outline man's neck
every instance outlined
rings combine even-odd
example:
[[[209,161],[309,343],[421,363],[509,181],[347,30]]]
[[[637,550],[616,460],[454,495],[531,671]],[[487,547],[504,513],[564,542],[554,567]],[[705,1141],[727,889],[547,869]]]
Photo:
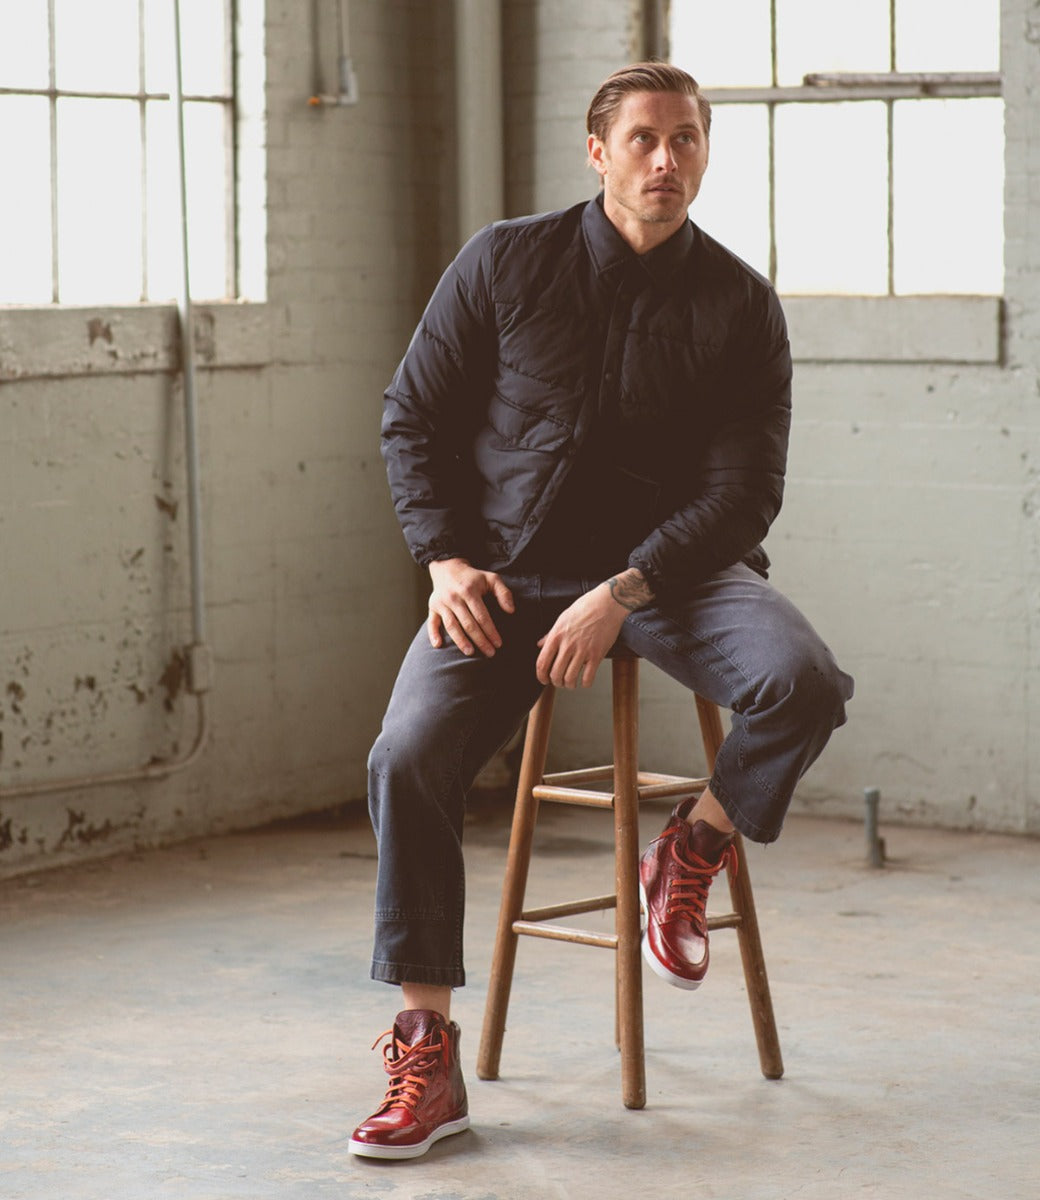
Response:
[[[680,229],[687,219],[686,214],[671,222],[649,222],[640,220],[628,210],[612,202],[605,195],[603,207],[605,214],[625,241],[637,255],[646,254],[669,239]]]

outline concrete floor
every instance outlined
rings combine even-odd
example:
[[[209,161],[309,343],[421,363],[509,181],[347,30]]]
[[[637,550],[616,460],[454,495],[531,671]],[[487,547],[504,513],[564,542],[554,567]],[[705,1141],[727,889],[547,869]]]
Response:
[[[0,886],[3,985],[0,994],[0,1197],[75,1200],[361,1197],[424,1200],[588,1199],[635,1196],[823,1200],[842,1197],[1036,1199],[1040,1190],[1040,841],[888,828],[889,867],[867,869],[861,827],[793,817],[779,845],[750,855],[787,1074],[779,1083],[760,1076],[733,933],[715,935],[711,976],[696,994],[669,988],[645,970],[648,1107],[639,1113],[621,1107],[612,1015],[612,954],[589,948],[522,941],[500,1082],[477,1082],[473,1070],[507,828],[506,806],[481,802],[468,825],[470,986],[456,994],[474,1127],[413,1162],[385,1163],[348,1157],[346,1137],[382,1096],[384,1077],[370,1044],[393,1017],[396,992],[366,980],[374,852],[366,821],[301,822],[9,881]],[[546,806],[530,898],[540,902],[609,890],[609,817]],[[662,825],[666,809],[646,811],[647,837]]]

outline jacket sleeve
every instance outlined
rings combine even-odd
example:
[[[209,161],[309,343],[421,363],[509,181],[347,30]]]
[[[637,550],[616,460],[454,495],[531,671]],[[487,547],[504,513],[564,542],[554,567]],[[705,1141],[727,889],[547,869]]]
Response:
[[[777,296],[770,290],[760,292],[735,331],[727,356],[732,374],[712,400],[726,410],[701,445],[688,447],[692,467],[688,500],[662,521],[629,556],[629,565],[640,569],[657,596],[663,599],[683,594],[716,572],[754,554],[781,507],[790,423],[792,365],[785,321]],[[763,568],[768,562],[762,550],[757,550]]]
[[[495,360],[496,336],[490,285],[493,230],[488,226],[466,244],[440,280],[386,392],[380,444],[395,509],[410,552],[421,566],[441,557],[468,556],[472,551],[472,492],[462,451],[471,440],[478,407],[485,405]]]

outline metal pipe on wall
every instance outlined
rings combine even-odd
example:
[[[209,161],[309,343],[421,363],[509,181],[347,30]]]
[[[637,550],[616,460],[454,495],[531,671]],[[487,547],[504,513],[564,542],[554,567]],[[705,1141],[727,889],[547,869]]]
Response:
[[[356,104],[359,98],[359,91],[351,53],[350,16],[349,0],[337,0],[336,8],[337,22],[337,70],[338,90],[336,94],[326,92],[323,85],[319,0],[311,0],[311,24],[314,88],[308,102],[311,107],[319,108],[325,106],[341,107]]]
[[[212,672],[211,653],[205,639],[205,614],[202,555],[201,505],[193,319],[191,300],[186,199],[186,175],[180,25],[180,0],[172,0],[175,57],[175,91],[173,95],[177,127],[177,150],[176,159],[180,212],[181,290],[177,301],[183,383],[192,620],[192,643],[183,649],[188,691],[196,697],[197,709],[196,733],[190,750],[180,758],[151,762],[135,768],[22,784],[0,790],[0,800],[162,779],[195,763],[208,741],[209,721],[205,693],[210,689]]]
[[[455,0],[456,109],[458,156],[458,206],[459,240],[465,240],[485,225],[504,216],[504,163],[501,0]]]

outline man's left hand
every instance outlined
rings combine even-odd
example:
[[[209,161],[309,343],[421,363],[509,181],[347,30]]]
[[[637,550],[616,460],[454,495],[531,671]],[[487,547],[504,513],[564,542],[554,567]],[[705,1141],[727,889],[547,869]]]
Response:
[[[561,613],[548,633],[538,641],[540,652],[536,664],[536,675],[540,682],[570,689],[590,686],[601,662],[615,642],[629,610],[616,601],[608,584],[604,583],[587,592]]]

